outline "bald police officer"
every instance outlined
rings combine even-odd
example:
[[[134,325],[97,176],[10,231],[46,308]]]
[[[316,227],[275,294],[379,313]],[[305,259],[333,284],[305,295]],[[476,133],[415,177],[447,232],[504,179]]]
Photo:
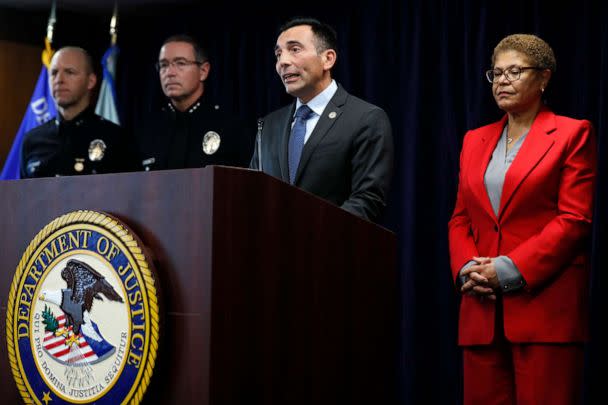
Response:
[[[28,132],[25,137],[21,151],[21,178],[105,173],[127,171],[137,168],[134,155],[134,147],[118,125],[104,119],[94,113],[94,108],[91,104],[91,94],[97,82],[91,58],[87,51],[78,47],[64,47],[56,52],[51,60],[49,82],[53,96],[57,105],[58,117]]]
[[[168,101],[161,110],[160,114],[155,114],[138,134],[137,140],[141,155],[143,170],[194,168],[210,165],[223,165],[247,167],[252,153],[253,139],[239,119],[222,112],[204,96],[205,82],[209,74],[211,65],[204,49],[192,38],[186,35],[175,35],[165,40],[160,50],[157,65],[162,90]]]

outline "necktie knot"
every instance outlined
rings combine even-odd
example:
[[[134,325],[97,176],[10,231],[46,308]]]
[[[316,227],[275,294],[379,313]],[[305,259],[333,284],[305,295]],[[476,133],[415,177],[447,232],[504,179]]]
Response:
[[[311,118],[312,114],[314,114],[314,112],[307,105],[303,104],[297,110],[295,115],[295,119],[301,119],[305,121]]]

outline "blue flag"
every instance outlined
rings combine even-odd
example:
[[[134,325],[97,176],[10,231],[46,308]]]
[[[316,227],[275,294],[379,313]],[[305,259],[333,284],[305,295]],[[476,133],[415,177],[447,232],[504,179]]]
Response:
[[[32,129],[56,117],[57,113],[55,103],[50,90],[48,78],[48,71],[46,66],[43,66],[33,94],[8,156],[1,174],[0,179],[4,180],[20,178],[20,157],[21,147],[25,134]]]
[[[116,65],[119,49],[116,45],[112,45],[105,53],[102,59],[103,73],[103,78],[97,103],[95,110],[96,114],[118,125],[120,124],[116,106],[116,94],[114,81],[116,73]]]

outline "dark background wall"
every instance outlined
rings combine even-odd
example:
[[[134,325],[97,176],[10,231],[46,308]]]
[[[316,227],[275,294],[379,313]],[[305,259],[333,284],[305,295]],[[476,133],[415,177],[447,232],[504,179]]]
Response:
[[[502,115],[495,105],[482,72],[489,68],[492,49],[503,36],[518,32],[535,33],[547,41],[557,54],[558,69],[547,92],[550,107],[558,114],[590,119],[598,132],[600,167],[593,242],[592,319],[593,341],[589,344],[586,383],[586,404],[594,403],[590,394],[603,395],[600,375],[607,358],[601,324],[605,318],[606,258],[600,254],[607,241],[607,182],[606,177],[608,106],[608,8],[599,2],[583,0],[557,7],[556,2],[520,0],[501,2],[430,0],[384,1],[356,0],[345,7],[314,1],[296,7],[287,4],[270,8],[260,4],[252,13],[241,1],[222,5],[152,6],[126,10],[121,16],[118,41],[121,48],[118,77],[119,111],[126,127],[134,131],[162,100],[154,65],[162,39],[173,33],[191,33],[208,47],[213,63],[207,90],[213,100],[251,122],[251,137],[255,134],[255,119],[290,101],[275,74],[273,50],[278,25],[292,15],[313,15],[333,25],[338,30],[340,47],[334,76],[349,92],[385,108],[393,124],[397,162],[393,190],[383,224],[398,233],[400,250],[402,351],[394,362],[400,373],[399,397],[403,403],[459,404],[461,393],[460,354],[456,346],[458,298],[453,289],[449,273],[447,243],[447,223],[454,203],[460,146],[464,131],[496,120]],[[59,10],[55,46],[79,44],[89,48],[98,61],[110,42],[107,33],[111,11],[90,13]],[[48,12],[5,10],[0,11],[0,40],[42,47]],[[14,88],[14,94],[25,91],[29,99],[34,78],[30,88]],[[13,93],[0,94],[2,107]],[[14,134],[1,133],[2,141],[6,143]],[[3,107],[0,114],[16,114]]]
[[[10,41],[0,40],[0,102],[2,106],[0,114],[0,162],[4,162],[18,128],[24,112],[30,100],[36,81],[41,69],[40,64],[40,49],[36,46]]]

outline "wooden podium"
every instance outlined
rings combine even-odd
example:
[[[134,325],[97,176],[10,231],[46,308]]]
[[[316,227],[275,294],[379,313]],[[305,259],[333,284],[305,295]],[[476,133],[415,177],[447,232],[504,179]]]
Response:
[[[398,286],[395,234],[356,217],[312,195],[259,172],[218,166],[197,169],[8,181],[0,181],[0,331],[0,402],[14,404],[21,402],[8,363],[5,328],[7,296],[17,264],[29,243],[44,226],[63,213],[83,209],[103,211],[121,219],[139,236],[151,252],[158,275],[162,305],[161,342],[154,375],[143,404],[338,404],[391,404],[397,402],[398,338]]]

